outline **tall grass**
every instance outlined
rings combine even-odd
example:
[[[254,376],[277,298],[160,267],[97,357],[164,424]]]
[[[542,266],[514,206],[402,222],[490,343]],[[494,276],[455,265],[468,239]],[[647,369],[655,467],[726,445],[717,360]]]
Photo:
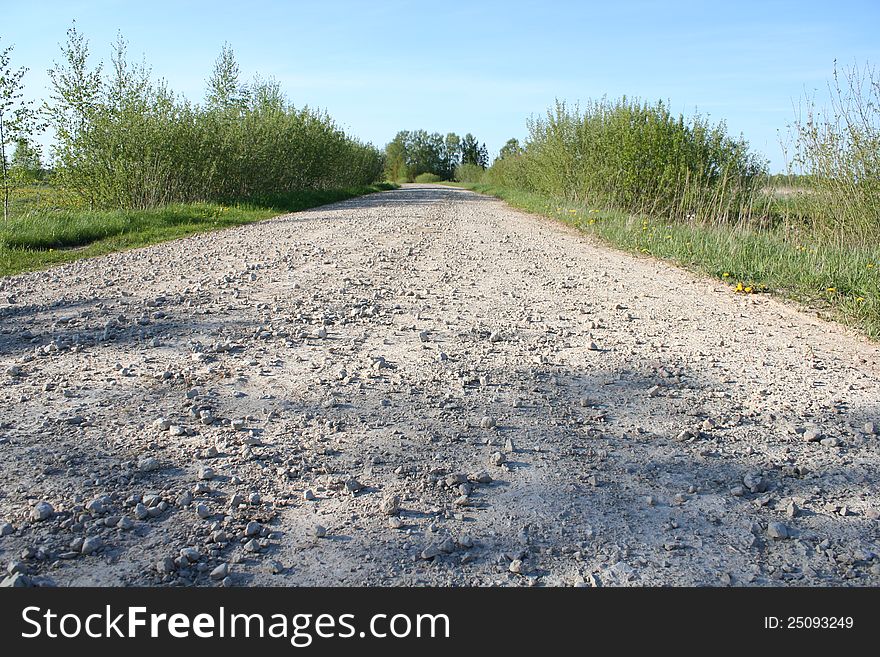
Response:
[[[529,121],[529,137],[523,153],[498,159],[488,173],[487,180],[495,185],[528,190],[574,202],[635,213],[660,215],[678,220],[724,222],[736,221],[749,212],[762,178],[766,173],[764,164],[750,151],[745,140],[728,137],[724,123],[713,125],[698,115],[689,119],[673,116],[663,102],[652,104],[624,97],[615,101],[604,99],[571,108],[560,102],[543,116]]]
[[[799,200],[800,214],[795,218],[808,232],[856,241],[880,239],[880,73],[867,63],[863,68],[856,65],[841,71],[835,66],[832,81],[829,85],[829,105],[825,108],[818,107],[814,98],[806,101],[793,125],[793,167],[808,175],[803,177],[805,191]]]

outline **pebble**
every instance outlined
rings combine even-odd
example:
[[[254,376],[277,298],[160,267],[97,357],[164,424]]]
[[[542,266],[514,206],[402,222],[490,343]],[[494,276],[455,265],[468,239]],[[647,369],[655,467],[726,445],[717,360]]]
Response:
[[[319,524],[312,527],[312,535],[317,538],[324,538],[327,534],[327,529]]]
[[[345,481],[345,488],[350,492],[355,493],[363,489],[363,484],[353,477]]]
[[[389,517],[389,526],[393,529],[399,529],[403,527],[404,523],[401,518],[397,516]]]
[[[440,552],[448,554],[455,552],[457,546],[454,541],[451,537],[447,537],[436,547]]]
[[[390,516],[394,516],[398,514],[400,509],[400,497],[397,495],[387,495],[382,500],[380,506],[380,511],[385,515]]]
[[[826,437],[828,438],[823,438],[820,442],[821,445],[828,447],[839,447],[842,443],[841,439],[837,437]]]
[[[516,451],[512,438],[508,437],[505,442],[504,449],[505,452],[512,453]]]
[[[117,526],[118,528],[125,531],[131,530],[134,526],[134,522],[126,516],[124,516],[118,521]]]
[[[259,523],[254,521],[250,521],[246,526],[245,531],[245,536],[252,537],[258,535],[262,529],[262,525]]]
[[[26,574],[27,570],[26,566],[23,562],[19,561],[10,561],[7,566],[7,573],[10,575],[18,573]]]
[[[137,503],[134,510],[135,517],[139,520],[144,520],[149,516],[149,512],[146,506],[142,503]]]
[[[174,572],[176,567],[173,559],[169,557],[165,557],[165,558],[157,562],[156,567],[157,571],[162,574],[169,574]]]
[[[306,489],[303,494],[303,496],[304,500],[309,501],[313,501],[317,499],[316,495],[312,489]]]
[[[244,549],[250,552],[254,552],[255,553],[260,551],[260,545],[257,539],[252,539],[244,544]]]
[[[196,513],[201,519],[205,519],[212,515],[210,509],[204,504],[198,504],[196,508]]]
[[[0,583],[0,587],[7,588],[27,588],[33,586],[31,579],[26,575],[22,573],[17,573],[4,578]]]
[[[147,457],[143,457],[137,461],[137,469],[142,472],[151,472],[160,469],[160,463],[158,459],[154,457],[151,456]]]
[[[154,427],[161,431],[168,431],[171,425],[171,421],[165,417],[161,417],[154,421]]]
[[[191,547],[187,547],[181,549],[179,553],[181,557],[185,559],[189,562],[194,563],[198,562],[201,557],[200,551],[195,548]]]
[[[14,528],[11,523],[3,521],[4,522],[0,522],[0,538],[11,534],[14,532]]]
[[[470,476],[470,479],[475,482],[482,484],[490,484],[493,480],[490,474],[486,470],[482,470]]]
[[[816,442],[822,439],[822,434],[816,429],[812,428],[805,430],[802,437],[805,442]]]
[[[488,416],[483,416],[480,421],[479,426],[484,429],[488,429],[496,427],[496,421],[494,417]]]
[[[212,467],[203,466],[199,466],[197,473],[198,480],[205,480],[205,481],[213,479],[215,476],[215,472]]]
[[[86,555],[91,554],[101,548],[103,544],[102,540],[100,536],[88,536],[83,542],[81,549],[82,554]]]
[[[101,515],[104,511],[104,505],[102,499],[95,499],[86,504],[85,509],[94,515]]]
[[[508,570],[512,573],[517,574],[521,574],[523,569],[523,563],[521,559],[514,559],[509,565]]]
[[[796,503],[794,501],[790,501],[786,507],[786,515],[790,518],[795,518],[799,514],[800,510]]]
[[[229,571],[229,567],[228,563],[222,563],[213,569],[210,574],[210,578],[214,580],[222,580],[227,577]]]
[[[506,458],[504,454],[500,452],[493,452],[490,456],[489,461],[491,465],[496,466],[501,466],[506,462]]]
[[[864,424],[863,428],[864,434],[872,435],[878,433],[878,426],[874,422],[870,421]]]
[[[761,474],[756,472],[749,472],[744,475],[743,479],[743,483],[748,490],[753,493],[765,492],[768,488],[768,484]]]
[[[32,520],[37,521],[42,521],[48,519],[54,512],[53,506],[47,502],[41,501],[36,504],[32,509],[30,515]]]
[[[767,530],[767,535],[773,539],[784,539],[788,538],[790,534],[790,530],[785,524],[778,522],[769,522]]]

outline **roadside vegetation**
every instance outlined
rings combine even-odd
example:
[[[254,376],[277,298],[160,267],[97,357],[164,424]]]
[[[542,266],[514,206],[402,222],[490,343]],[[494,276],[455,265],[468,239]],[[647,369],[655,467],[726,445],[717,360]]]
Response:
[[[88,41],[74,26],[68,32],[59,60],[48,73],[52,84],[46,102],[39,108],[22,101],[26,69],[13,67],[11,45],[0,51],[0,146],[4,218],[0,231],[0,275],[255,220],[375,191],[383,175],[384,153],[345,134],[325,112],[289,103],[276,81],[259,77],[243,82],[232,49],[225,44],[207,81],[205,101],[196,104],[172,92],[163,81],[154,80],[146,64],[130,62],[122,36],[115,41],[109,66],[91,62]],[[45,168],[37,137],[47,127],[54,138],[51,169]]]
[[[626,98],[616,101],[603,100],[572,108],[561,103],[528,124],[529,136],[524,145],[510,139],[491,167],[461,184],[478,192],[499,196],[515,207],[555,218],[631,252],[654,256],[721,279],[737,294],[773,293],[806,303],[858,329],[874,339],[880,339],[880,78],[875,69],[854,67],[842,72],[835,70],[827,109],[806,98],[791,127],[792,171],[772,176],[742,138],[731,137],[723,123],[713,125],[701,117],[672,116],[663,103],[651,104]]]

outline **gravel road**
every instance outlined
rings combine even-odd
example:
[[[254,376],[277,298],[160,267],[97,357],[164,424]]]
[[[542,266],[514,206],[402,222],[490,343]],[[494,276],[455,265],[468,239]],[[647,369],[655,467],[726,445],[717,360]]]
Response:
[[[618,253],[553,222],[513,210],[499,201],[450,187],[410,186],[241,227],[0,280],[0,555],[5,585],[388,585],[631,586],[654,585],[880,585],[880,347],[767,295],[735,296],[728,287],[653,260]]]

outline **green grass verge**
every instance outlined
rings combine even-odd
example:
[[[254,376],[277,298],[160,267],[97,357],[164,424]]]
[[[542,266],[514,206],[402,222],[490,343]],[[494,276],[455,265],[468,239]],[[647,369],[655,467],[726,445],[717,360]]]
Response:
[[[165,241],[203,232],[212,231],[262,220],[284,213],[302,210],[367,194],[397,188],[393,184],[381,183],[376,185],[338,190],[304,191],[262,200],[258,203],[226,206],[221,204],[205,203],[173,205],[147,210],[103,211],[71,210],[42,208],[13,214],[6,225],[0,224],[0,277],[40,269],[76,260]],[[18,207],[28,207],[26,201]]]
[[[880,244],[858,244],[800,239],[779,229],[761,229],[745,226],[709,226],[680,224],[649,217],[639,217],[577,205],[526,192],[499,188],[484,184],[462,184],[458,186],[502,199],[514,207],[561,221],[625,251],[657,257],[696,272],[718,278],[731,286],[731,293],[767,292],[807,304],[829,317],[860,330],[873,340],[880,340]]]

